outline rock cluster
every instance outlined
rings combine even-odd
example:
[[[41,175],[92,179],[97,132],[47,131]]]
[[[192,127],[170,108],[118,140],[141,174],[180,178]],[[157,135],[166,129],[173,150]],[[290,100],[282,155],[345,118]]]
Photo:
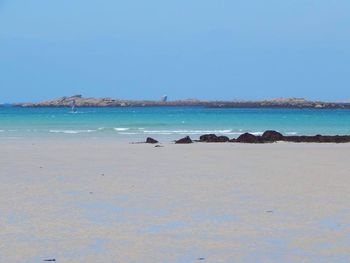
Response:
[[[284,141],[291,142],[304,142],[323,143],[346,143],[350,142],[350,135],[346,135],[340,136],[339,135],[333,136],[329,136],[317,135],[315,136],[286,136],[284,137]]]
[[[241,135],[236,139],[236,142],[241,143],[261,143],[262,141],[260,136],[256,136],[252,134],[248,133],[245,133]]]
[[[218,136],[214,134],[206,134],[201,136],[200,137],[200,142],[227,142],[231,140],[226,136]]]
[[[218,136],[214,134],[205,134],[200,137],[199,142],[215,143],[224,142],[249,143],[255,143],[253,144],[262,143],[271,143],[280,141],[301,143],[299,142],[312,143],[346,143],[350,142],[350,135],[345,135],[339,136],[341,135],[329,136],[320,135],[310,136],[285,136],[277,131],[271,130],[267,130],[260,136],[249,133],[245,133],[241,135],[236,139],[230,139],[226,136]],[[193,143],[189,136],[186,137],[174,142],[179,144],[188,143]]]
[[[214,134],[203,134],[197,142],[216,143],[230,142],[237,143],[249,143],[253,144],[262,143],[271,143],[280,141],[300,143],[304,142],[305,143],[350,143],[350,135],[343,135],[327,136],[323,135],[307,136],[286,136],[276,131],[271,130],[267,130],[260,136],[249,133],[245,133],[241,135],[236,139],[235,138],[231,139],[226,136],[218,136]],[[176,144],[188,144],[193,143],[192,139],[188,136],[175,141]],[[148,137],[145,143],[158,143],[158,141],[152,138]]]
[[[245,143],[262,143],[273,142],[282,141],[284,140],[284,136],[280,133],[276,131],[270,130],[266,131],[265,131],[262,136],[257,136],[249,133],[245,133],[239,136],[236,140],[236,142]]]
[[[281,141],[301,143],[301,142],[310,143],[346,143],[350,142],[350,135],[346,135],[340,136],[339,135],[331,136],[318,135],[312,136],[284,136],[280,133],[275,131],[266,131],[262,136],[258,136],[248,133],[243,134],[237,138],[236,142],[247,143],[265,143]]]

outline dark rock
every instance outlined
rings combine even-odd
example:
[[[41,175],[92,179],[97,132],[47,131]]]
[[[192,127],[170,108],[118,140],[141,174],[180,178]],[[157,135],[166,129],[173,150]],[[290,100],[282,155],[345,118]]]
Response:
[[[176,141],[174,142],[177,144],[188,144],[193,143],[193,142],[189,136],[187,136],[183,138]]]
[[[260,143],[261,141],[260,137],[254,135],[249,133],[245,133],[241,135],[236,139],[236,142],[243,143]]]
[[[333,138],[335,143],[349,143],[350,141],[350,136],[348,135],[344,135],[346,136],[334,136]],[[327,139],[326,137],[325,139]]]
[[[301,142],[301,136],[285,136],[284,139],[285,141],[290,142]]]
[[[299,142],[312,143],[349,143],[350,141],[350,136],[348,135],[338,136],[340,135],[330,136],[317,135],[315,136],[285,136],[284,139],[285,141],[290,142],[294,142],[301,143]]]
[[[158,148],[161,147],[165,147],[161,145],[156,145],[154,147]]]
[[[283,136],[280,132],[269,130],[264,132],[262,136],[256,136],[249,133],[245,133],[240,136],[236,139],[229,140],[230,142],[251,143],[265,143],[278,141],[282,141],[300,143],[350,143],[350,135],[340,135],[328,136],[318,134],[314,136]]]
[[[315,135],[317,136],[287,136],[285,137],[285,141],[292,142],[298,142],[296,143],[306,142],[310,143],[315,142],[320,142],[320,140],[322,140],[320,135]]]
[[[154,144],[159,142],[158,141],[150,137],[149,136],[146,140],[146,143]]]
[[[276,131],[270,130],[266,131],[265,131],[261,137],[263,141],[270,142],[282,141],[284,140],[284,136],[280,133]]]
[[[218,140],[218,136],[217,136],[214,134],[207,134],[200,136],[200,142],[217,142]]]
[[[229,140],[229,138],[225,136],[218,136],[214,134],[206,134],[201,136],[200,137],[200,142],[228,142]]]
[[[226,136],[218,136],[218,142],[228,142],[231,140]]]

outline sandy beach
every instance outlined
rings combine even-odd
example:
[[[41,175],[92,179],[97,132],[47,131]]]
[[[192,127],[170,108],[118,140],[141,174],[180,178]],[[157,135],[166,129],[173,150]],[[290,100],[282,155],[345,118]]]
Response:
[[[151,145],[104,140],[72,139],[30,139],[24,140],[0,140],[0,147],[0,241],[0,262],[42,262],[54,259],[58,262],[216,262],[350,262],[350,256],[350,161],[350,144],[303,144],[281,143],[259,145],[198,143],[190,145],[176,145],[168,143],[158,148]]]

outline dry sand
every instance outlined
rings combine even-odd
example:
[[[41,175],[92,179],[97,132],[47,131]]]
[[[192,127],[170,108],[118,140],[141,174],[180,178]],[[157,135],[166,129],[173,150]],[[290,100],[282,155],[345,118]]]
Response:
[[[337,145],[331,144],[292,144],[282,143],[263,145],[219,144],[166,145],[157,149],[153,145],[121,143],[110,140],[42,140],[30,141],[0,140],[0,262],[42,262],[46,259],[54,259],[58,262],[216,262],[350,262],[350,144]]]

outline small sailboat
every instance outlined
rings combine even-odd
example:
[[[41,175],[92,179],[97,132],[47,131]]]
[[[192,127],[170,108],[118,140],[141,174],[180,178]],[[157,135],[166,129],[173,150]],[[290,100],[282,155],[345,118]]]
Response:
[[[74,99],[71,104],[71,113],[76,113],[77,111],[76,107],[76,103]]]

